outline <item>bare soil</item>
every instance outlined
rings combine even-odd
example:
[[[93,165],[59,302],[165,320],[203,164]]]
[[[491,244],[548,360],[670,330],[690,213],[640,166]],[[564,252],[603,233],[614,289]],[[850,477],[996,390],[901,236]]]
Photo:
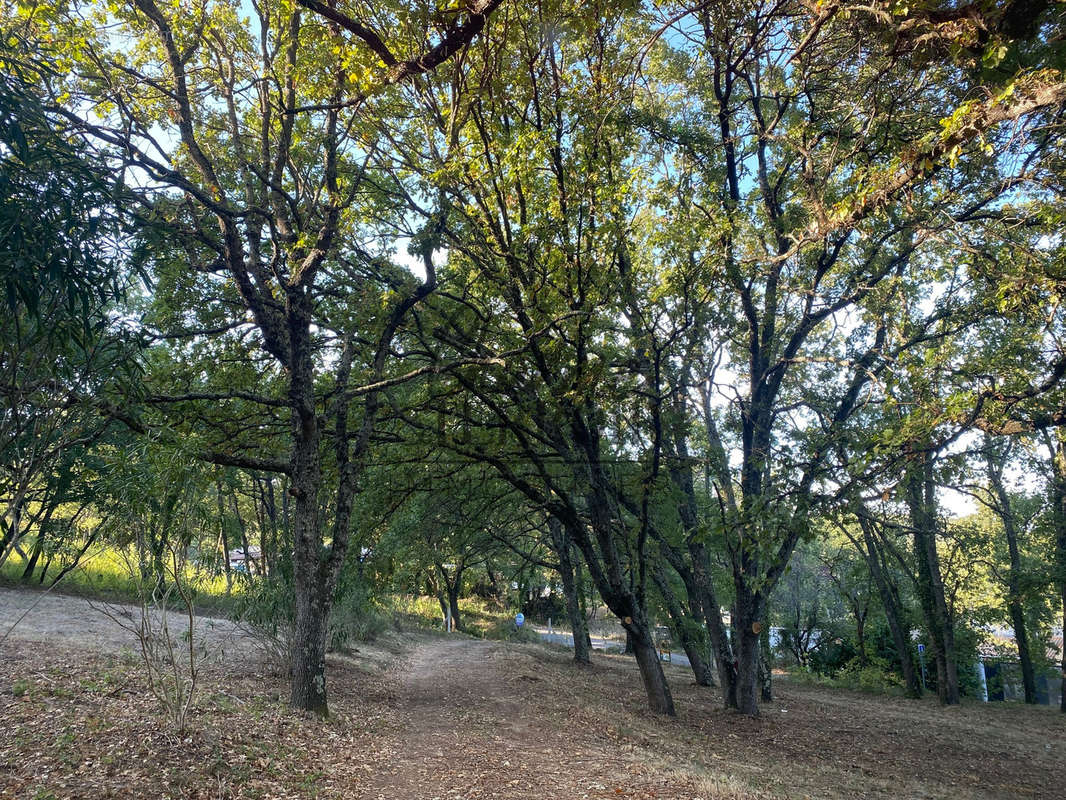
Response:
[[[138,648],[136,637],[129,627],[138,619],[140,609],[126,604],[48,592],[0,587],[0,649],[6,639],[14,638],[57,646],[71,645],[109,652]],[[224,657],[227,651],[236,655],[248,649],[246,633],[230,620],[210,617],[198,617],[194,636],[205,643],[213,656]],[[188,628],[187,617],[172,610],[167,616],[171,634],[179,635]]]
[[[19,625],[0,649],[0,797],[23,798],[438,798],[825,798],[1061,798],[1066,784],[1066,718],[1046,709],[977,704],[948,709],[921,702],[778,682],[778,697],[757,720],[722,712],[718,692],[693,686],[685,670],[667,668],[680,716],[669,720],[645,712],[637,671],[629,659],[599,655],[592,668],[576,668],[563,650],[424,634],[393,634],[348,656],[331,656],[329,678],[332,717],[324,722],[288,709],[284,677],[249,659],[235,660],[235,644],[226,645],[203,674],[200,699],[185,735],[169,730],[148,692],[129,642],[100,622],[101,616],[74,598],[53,598],[33,611],[39,621]],[[0,637],[21,600],[0,589]]]

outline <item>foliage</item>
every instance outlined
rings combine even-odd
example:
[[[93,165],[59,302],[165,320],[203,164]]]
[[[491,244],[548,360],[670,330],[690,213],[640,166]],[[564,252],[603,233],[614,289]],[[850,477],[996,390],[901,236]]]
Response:
[[[49,334],[60,338],[75,337],[83,340],[95,328],[93,309],[121,297],[129,279],[130,254],[129,239],[134,228],[118,211],[126,194],[118,172],[110,169],[108,163],[83,158],[71,127],[60,124],[63,116],[47,104],[47,89],[62,76],[41,42],[22,35],[9,19],[0,19],[0,250],[0,275],[8,313],[18,319],[24,313],[39,321],[54,297],[62,314],[50,314]]]
[[[726,704],[755,715],[759,632],[774,624],[799,663],[860,685],[897,666],[913,694],[913,630],[965,684],[981,630],[1006,623],[1044,639],[1058,615],[1066,539],[1051,491],[1002,492],[981,476],[972,430],[1019,443],[998,468],[1046,469],[1057,446],[1039,432],[1065,426],[1063,332],[1064,18],[1060,4],[751,2],[738,4],[503,2],[376,4],[350,11],[310,0],[265,4],[134,1],[5,5],[0,108],[0,274],[12,313],[0,321],[0,568],[44,581],[103,547],[136,551],[139,578],[167,591],[166,552],[188,552],[286,664],[296,705],[326,713],[325,652],[375,635],[392,615],[436,626],[443,607],[475,635],[518,636],[501,605],[560,618],[555,586],[575,563],[645,656],[659,623],[714,653]],[[946,488],[962,489],[989,507],[973,520],[950,521],[939,503]],[[656,660],[641,658],[642,678],[654,709],[673,713],[669,687]],[[261,551],[239,575],[229,553]],[[151,271],[142,298],[121,291]],[[394,592],[437,599],[387,600]]]

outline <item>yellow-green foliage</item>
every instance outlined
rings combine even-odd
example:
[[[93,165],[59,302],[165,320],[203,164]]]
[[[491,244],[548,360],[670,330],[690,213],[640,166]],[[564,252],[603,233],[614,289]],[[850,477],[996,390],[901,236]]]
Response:
[[[529,626],[516,630],[513,612],[498,609],[478,598],[461,598],[458,605],[465,634],[480,638],[528,641],[539,641],[539,636]],[[388,606],[400,622],[421,627],[440,630],[443,626],[443,617],[438,600],[429,596],[396,595],[390,599]]]
[[[72,593],[134,598],[138,595],[141,581],[137,569],[138,561],[133,547],[121,548],[107,544],[93,546],[82,558],[77,567],[66,574],[57,588]],[[198,599],[209,605],[223,602],[227,595],[225,575],[214,574],[187,563],[185,570],[186,583],[196,592]],[[0,569],[0,580],[14,582],[20,579],[25,567],[25,559],[14,552]],[[66,563],[53,563],[46,578],[45,585],[65,567]],[[229,595],[243,591],[243,581],[235,580]],[[32,541],[25,543],[32,550]]]

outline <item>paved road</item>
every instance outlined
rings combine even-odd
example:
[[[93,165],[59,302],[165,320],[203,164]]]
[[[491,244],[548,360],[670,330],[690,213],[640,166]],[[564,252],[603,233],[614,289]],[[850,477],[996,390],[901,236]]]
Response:
[[[571,648],[573,647],[573,637],[571,633],[565,632],[549,632],[546,627],[534,626],[534,629],[541,637],[545,641]],[[620,648],[620,642],[592,635],[591,640],[594,649],[606,650],[610,647]],[[686,655],[682,652],[673,652],[670,659],[670,663],[687,668],[691,666]]]

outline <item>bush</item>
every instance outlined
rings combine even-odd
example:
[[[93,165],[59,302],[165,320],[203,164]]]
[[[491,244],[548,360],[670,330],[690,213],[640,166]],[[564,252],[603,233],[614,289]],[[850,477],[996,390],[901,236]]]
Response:
[[[540,636],[532,627],[525,625],[520,628],[515,624],[513,617],[508,616],[497,619],[485,632],[485,638],[528,643],[538,643],[542,640]]]
[[[891,669],[886,660],[874,658],[866,666],[860,666],[858,660],[854,660],[838,670],[831,676],[810,669],[798,670],[790,674],[792,678],[824,686],[872,693],[897,694],[902,692],[903,687],[900,679]]]
[[[240,627],[248,634],[268,663],[280,674],[289,674],[291,670],[291,645],[294,619],[291,586],[288,581],[275,576],[269,576],[248,582],[234,609],[234,618]]]
[[[350,589],[341,596],[336,599],[330,617],[328,647],[332,650],[343,652],[350,649],[354,642],[371,642],[390,628],[390,620],[387,612],[376,603],[364,589]]]
[[[249,580],[238,600],[234,615],[237,622],[253,639],[266,659],[283,675],[291,671],[291,651],[294,622],[293,590],[290,581],[281,575]],[[371,641],[388,629],[390,622],[388,614],[376,604],[366,591],[349,583],[334,599],[327,636],[327,648],[332,651],[348,652],[356,642]]]
[[[877,658],[863,667],[856,659],[841,669],[836,678],[836,682],[843,687],[861,691],[877,693],[896,690],[902,687],[901,681],[890,669],[888,663]]]
[[[394,626],[399,630],[404,625],[410,625],[421,628],[429,628],[437,630],[442,629],[442,617],[438,601],[434,598],[426,596],[402,595],[393,595],[386,602],[387,612],[391,614]]]
[[[540,595],[522,602],[521,607],[526,617],[544,623],[550,618],[560,620],[566,617],[565,599],[560,593],[552,592],[546,596]]]

